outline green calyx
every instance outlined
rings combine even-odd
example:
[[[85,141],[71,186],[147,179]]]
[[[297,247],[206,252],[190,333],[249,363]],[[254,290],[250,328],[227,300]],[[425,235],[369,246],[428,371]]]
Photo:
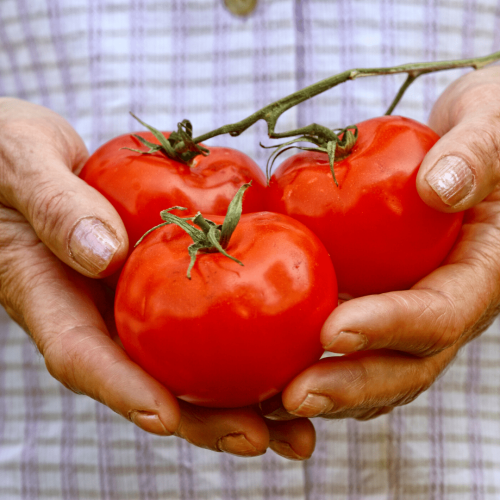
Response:
[[[193,217],[189,217],[181,218],[169,212],[176,210],[188,210],[184,207],[180,207],[176,206],[162,211],[160,215],[165,222],[154,227],[145,233],[137,242],[135,246],[139,245],[146,236],[153,231],[163,226],[170,224],[175,224],[182,228],[192,238],[193,242],[188,248],[188,252],[190,257],[190,263],[187,270],[187,278],[191,280],[191,271],[196,261],[198,252],[212,253],[219,252],[230,259],[243,266],[242,262],[230,255],[225,250],[240,219],[242,211],[242,202],[245,191],[251,186],[251,182],[241,186],[229,205],[224,221],[222,225],[217,225],[212,221],[203,217],[199,212]],[[192,221],[199,229],[188,223],[188,221]]]
[[[338,182],[335,175],[334,167],[334,163],[345,158],[349,155],[357,140],[358,136],[358,129],[356,125],[352,125],[344,128],[331,130],[318,124],[313,124],[300,130],[301,136],[292,140],[278,145],[268,146],[261,145],[261,147],[268,149],[275,148],[275,150],[270,156],[267,162],[266,169],[266,174],[268,185],[271,177],[274,163],[279,156],[286,151],[295,148],[304,151],[313,151],[326,153],[328,155],[331,174],[336,185],[338,186]],[[316,147],[299,146],[295,144],[300,142],[309,142],[316,145]]]
[[[190,166],[193,159],[199,155],[207,156],[210,153],[208,149],[194,142],[192,134],[192,123],[188,120],[184,120],[178,124],[178,131],[172,132],[167,139],[162,132],[144,122],[131,112],[129,113],[140,123],[152,132],[154,136],[159,142],[159,144],[151,142],[136,134],[131,134],[149,149],[148,151],[130,148],[123,148],[142,154],[153,154],[159,152],[171,159],[185,164]]]

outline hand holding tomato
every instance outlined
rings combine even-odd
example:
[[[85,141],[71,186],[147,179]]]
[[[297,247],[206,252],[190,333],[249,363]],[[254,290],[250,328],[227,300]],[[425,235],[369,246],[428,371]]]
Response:
[[[14,99],[0,99],[0,279],[0,301],[7,311],[32,337],[43,356],[49,372],[64,385],[76,392],[86,394],[105,404],[126,418],[133,418],[135,410],[147,410],[149,416],[137,419],[138,425],[153,432],[171,434],[177,429],[180,416],[176,400],[159,384],[144,373],[129,360],[123,351],[112,339],[107,325],[112,326],[112,299],[98,278],[113,272],[122,265],[128,250],[128,241],[124,226],[115,210],[107,200],[75,175],[82,167],[88,155],[83,141],[63,118],[46,108]]]
[[[32,337],[39,349],[51,374],[68,388],[79,394],[85,394],[108,406],[143,429],[161,435],[175,434],[198,446],[243,456],[260,455],[269,447],[291,459],[307,459],[314,449],[315,437],[313,425],[306,419],[274,423],[263,418],[252,408],[217,410],[196,407],[176,399],[160,384],[131,361],[120,346],[114,340],[113,297],[97,277],[106,276],[122,265],[128,250],[127,234],[119,216],[107,200],[76,176],[89,156],[82,140],[64,119],[48,109],[15,99],[0,98],[0,266],[0,304]]]
[[[362,297],[345,302],[334,311],[323,327],[321,339],[326,349],[346,356],[324,359],[301,374],[284,390],[282,397],[284,408],[294,416],[336,418],[353,417],[361,419],[371,418],[390,411],[397,406],[408,403],[429,387],[451,361],[462,346],[486,329],[500,309],[500,152],[500,67],[493,67],[468,74],[454,83],[437,102],[431,115],[430,124],[442,137],[430,151],[422,164],[417,180],[417,189],[426,203],[443,212],[466,210],[463,227],[455,246],[443,265],[420,281],[409,290]],[[276,410],[273,418],[283,418],[283,410]]]

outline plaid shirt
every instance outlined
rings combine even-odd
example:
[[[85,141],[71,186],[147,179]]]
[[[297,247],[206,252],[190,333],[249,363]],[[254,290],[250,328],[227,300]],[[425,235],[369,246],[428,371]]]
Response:
[[[247,18],[237,18],[224,9],[222,0],[0,0],[0,95],[15,96],[48,106],[67,118],[82,136],[91,151],[111,137],[140,128],[128,114],[129,109],[159,128],[172,129],[183,117],[193,120],[196,135],[237,120],[270,102],[318,80],[349,68],[387,66],[409,62],[478,56],[500,50],[500,3],[496,0],[259,0],[256,11]],[[316,453],[304,463],[290,462],[270,452],[261,457],[244,459],[196,448],[180,439],[149,435],[89,398],[75,395],[52,379],[28,337],[0,310],[0,500],[173,499],[272,499],[347,500],[370,499],[492,499],[500,499],[500,323],[495,323],[486,333],[463,349],[450,369],[416,402],[370,422],[314,420],[318,436]],[[278,130],[286,130],[317,122],[333,128],[382,114],[403,79],[402,75],[351,81],[287,112],[279,121]],[[453,70],[419,78],[396,109],[398,113],[424,122],[436,97],[462,70]],[[267,154],[257,145],[267,137],[261,123],[237,138],[220,137],[211,142],[235,147],[254,157],[264,168]]]

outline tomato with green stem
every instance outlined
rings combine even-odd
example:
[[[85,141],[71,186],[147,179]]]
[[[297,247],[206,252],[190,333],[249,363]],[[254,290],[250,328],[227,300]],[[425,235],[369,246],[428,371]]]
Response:
[[[319,334],[323,324],[338,302],[335,274],[329,255],[317,237],[299,222],[285,215],[262,212],[235,216],[233,210],[237,202],[231,205],[225,220],[217,216],[206,219],[200,215],[183,219],[172,214],[175,209],[161,212],[166,224],[147,234],[128,259],[118,283],[115,305],[115,314],[118,333],[126,351],[133,360],[180,398],[198,405],[216,407],[238,407],[258,403],[281,391],[296,375],[318,360],[323,353]]]
[[[417,171],[425,155],[440,137],[429,128],[411,119],[394,116],[385,116],[358,123],[358,138],[349,155],[335,162],[334,168],[338,186],[334,183],[327,154],[315,152],[305,152],[294,155],[283,162],[270,179],[267,208],[272,211],[286,214],[302,222],[321,239],[331,256],[337,275],[340,298],[347,298],[408,288],[439,266],[451,249],[460,231],[463,213],[441,213],[427,206],[419,196],[416,187]]]
[[[79,176],[109,200],[122,218],[132,247],[148,229],[161,222],[160,211],[174,204],[181,204],[193,213],[199,210],[208,214],[224,215],[231,200],[243,183],[253,181],[253,188],[245,201],[245,212],[264,210],[266,178],[258,165],[244,153],[231,148],[196,146],[203,153],[184,162],[169,157],[168,152],[162,144],[169,148],[167,141],[172,135],[178,138],[179,133],[160,132],[141,121],[150,131],[118,136],[100,147],[90,156]]]

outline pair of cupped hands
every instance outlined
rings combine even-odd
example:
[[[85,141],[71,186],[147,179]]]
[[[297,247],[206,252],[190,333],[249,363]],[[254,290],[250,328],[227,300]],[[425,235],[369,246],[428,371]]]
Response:
[[[470,73],[455,81],[441,96],[432,110],[429,125],[442,137],[423,160],[417,179],[417,188],[424,202],[443,213],[466,210],[463,229],[455,246],[443,265],[408,290],[363,297],[343,303],[329,316],[320,334],[325,350],[346,355],[323,359],[296,377],[279,396],[253,407],[233,409],[212,409],[197,407],[179,400],[129,359],[115,339],[112,298],[98,278],[110,275],[122,265],[128,251],[128,239],[121,219],[107,200],[77,177],[89,154],[79,136],[63,118],[48,109],[16,99],[0,98],[0,304],[31,336],[44,357],[49,372],[67,388],[96,399],[148,432],[166,436],[175,434],[200,447],[242,456],[258,456],[269,447],[283,457],[298,460],[310,458],[315,446],[315,432],[310,417],[370,419],[410,402],[428,388],[452,361],[460,348],[488,327],[500,308],[500,67],[491,67]]]

